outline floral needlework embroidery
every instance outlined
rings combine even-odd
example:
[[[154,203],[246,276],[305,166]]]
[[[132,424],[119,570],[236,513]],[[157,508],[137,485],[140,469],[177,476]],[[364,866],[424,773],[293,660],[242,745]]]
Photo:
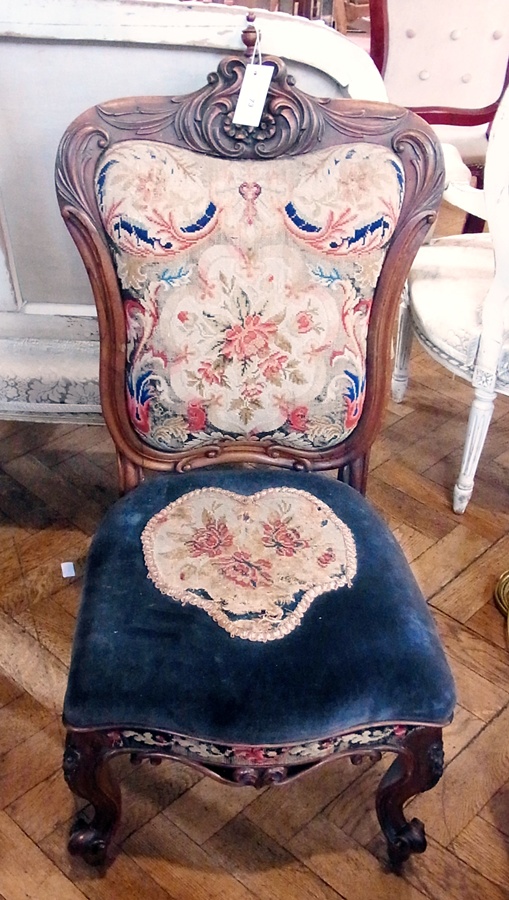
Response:
[[[279,746],[231,746],[168,732],[145,730],[133,730],[111,731],[106,734],[110,747],[127,749],[134,751],[151,751],[158,750],[169,755],[220,765],[262,765],[273,762],[279,765],[297,765],[319,760],[335,754],[342,754],[370,752],[379,748],[383,750],[395,750],[415,726],[397,724],[372,727],[338,736],[299,743]]]
[[[327,505],[305,491],[288,488],[272,488],[247,496],[216,488],[203,488],[186,494],[152,517],[142,533],[143,550],[149,576],[160,591],[179,602],[199,606],[232,636],[255,641],[268,641],[284,637],[296,628],[316,597],[328,591],[351,585],[357,569],[356,547],[351,531]]]
[[[96,177],[96,195],[121,287],[127,335],[126,396],[131,423],[143,441],[161,450],[180,451],[202,446],[211,441],[267,438],[292,448],[325,450],[344,440],[355,429],[362,412],[365,393],[366,339],[374,293],[383,260],[400,212],[404,191],[404,173],[396,154],[382,146],[358,143],[309,153],[297,158],[262,161],[221,160],[158,142],[125,141],[104,152]]]

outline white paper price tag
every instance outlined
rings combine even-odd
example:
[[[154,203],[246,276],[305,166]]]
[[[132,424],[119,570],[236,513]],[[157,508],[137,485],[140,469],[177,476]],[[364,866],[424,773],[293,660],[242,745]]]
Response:
[[[233,119],[234,124],[258,127],[260,122],[265,102],[274,70],[274,66],[269,65],[247,64]]]

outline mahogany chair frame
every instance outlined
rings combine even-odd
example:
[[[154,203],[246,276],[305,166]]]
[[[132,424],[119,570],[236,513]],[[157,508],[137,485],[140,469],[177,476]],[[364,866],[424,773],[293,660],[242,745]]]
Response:
[[[246,63],[240,55],[224,59],[205,87],[186,97],[148,97],[118,100],[96,107],[81,115],[66,131],[58,151],[56,167],[57,192],[63,218],[83,258],[90,277],[97,306],[101,342],[100,383],[105,421],[117,447],[120,490],[126,492],[140,483],[144,470],[173,470],[175,474],[222,463],[255,464],[310,472],[337,469],[339,478],[364,493],[370,447],[380,427],[390,380],[390,345],[395,314],[412,259],[435,218],[443,187],[443,168],[440,147],[431,130],[412,113],[390,105],[346,100],[318,100],[298,91],[280,58],[266,58],[275,69],[260,125],[256,129],[233,125],[232,118]],[[277,159],[353,141],[382,144],[398,153],[406,174],[405,196],[395,236],[388,250],[375,293],[367,350],[367,393],[360,423],[344,443],[325,451],[304,452],[280,446],[270,440],[238,440],[169,455],[145,445],[134,431],[125,408],[125,326],[119,285],[99,213],[94,184],[97,163],[102,152],[116,142],[140,137],[154,140],[228,159]],[[342,755],[357,762],[366,754],[377,758],[384,749],[397,755],[377,791],[377,813],[388,844],[390,862],[396,869],[413,852],[422,852],[426,845],[422,822],[406,820],[402,807],[411,797],[432,787],[441,776],[443,764],[441,728],[433,724],[407,728],[378,742],[330,752],[326,759]],[[73,792],[91,802],[94,810],[91,822],[78,818],[68,848],[95,865],[103,862],[120,813],[120,794],[109,773],[107,761],[118,753],[130,753],[135,763],[147,758],[156,765],[164,757],[183,760],[169,750],[156,746],[142,753],[111,740],[112,728],[91,731],[68,728],[63,772]],[[266,760],[253,764],[230,766],[195,763],[197,768],[229,783],[262,786],[284,782],[323,762],[278,765]]]

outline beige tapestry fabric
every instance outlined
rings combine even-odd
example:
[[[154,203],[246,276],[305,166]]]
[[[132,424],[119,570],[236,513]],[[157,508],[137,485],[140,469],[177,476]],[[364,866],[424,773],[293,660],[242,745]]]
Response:
[[[218,488],[203,488],[189,493],[170,504],[149,521],[142,534],[142,543],[149,576],[160,590],[174,601],[199,606],[232,636],[257,641],[268,641],[284,637],[296,628],[316,597],[328,591],[351,586],[357,569],[356,547],[351,531],[326,504],[305,491],[288,488],[271,488],[246,496]]]
[[[123,296],[128,344],[126,380],[127,401],[132,424],[142,439],[158,449],[179,451],[224,439],[271,439],[293,448],[322,450],[343,441],[354,429],[363,410],[367,332],[373,296],[385,252],[399,215],[404,191],[404,174],[396,154],[381,146],[359,143],[266,162],[218,159],[160,143],[139,140],[118,143],[102,156],[96,180],[97,196],[106,232],[109,236]]]

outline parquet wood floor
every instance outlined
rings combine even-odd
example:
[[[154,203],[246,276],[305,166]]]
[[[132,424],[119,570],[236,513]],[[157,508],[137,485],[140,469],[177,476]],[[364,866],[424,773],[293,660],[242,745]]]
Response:
[[[115,497],[115,462],[110,440],[102,427],[0,423],[0,900],[121,900],[256,900],[501,900],[509,897],[509,672],[505,622],[492,603],[493,584],[509,562],[509,399],[500,397],[476,480],[475,495],[464,517],[453,515],[450,500],[461,452],[471,394],[469,386],[445,373],[419,349],[413,355],[411,384],[404,404],[388,404],[385,426],[372,454],[369,496],[394,529],[430,602],[456,678],[459,704],[453,725],[446,732],[446,771],[437,789],[411,802],[411,812],[425,820],[430,844],[425,855],[411,860],[401,878],[383,871],[383,847],[373,809],[375,787],[389,760],[355,767],[341,760],[289,786],[260,791],[223,787],[178,764],[132,769],[124,758],[115,763],[123,784],[124,810],[115,863],[103,874],[67,856],[66,837],[75,806],[60,772],[63,737],[60,714],[84,557],[98,520]],[[73,560],[78,576],[64,581],[59,564]]]

